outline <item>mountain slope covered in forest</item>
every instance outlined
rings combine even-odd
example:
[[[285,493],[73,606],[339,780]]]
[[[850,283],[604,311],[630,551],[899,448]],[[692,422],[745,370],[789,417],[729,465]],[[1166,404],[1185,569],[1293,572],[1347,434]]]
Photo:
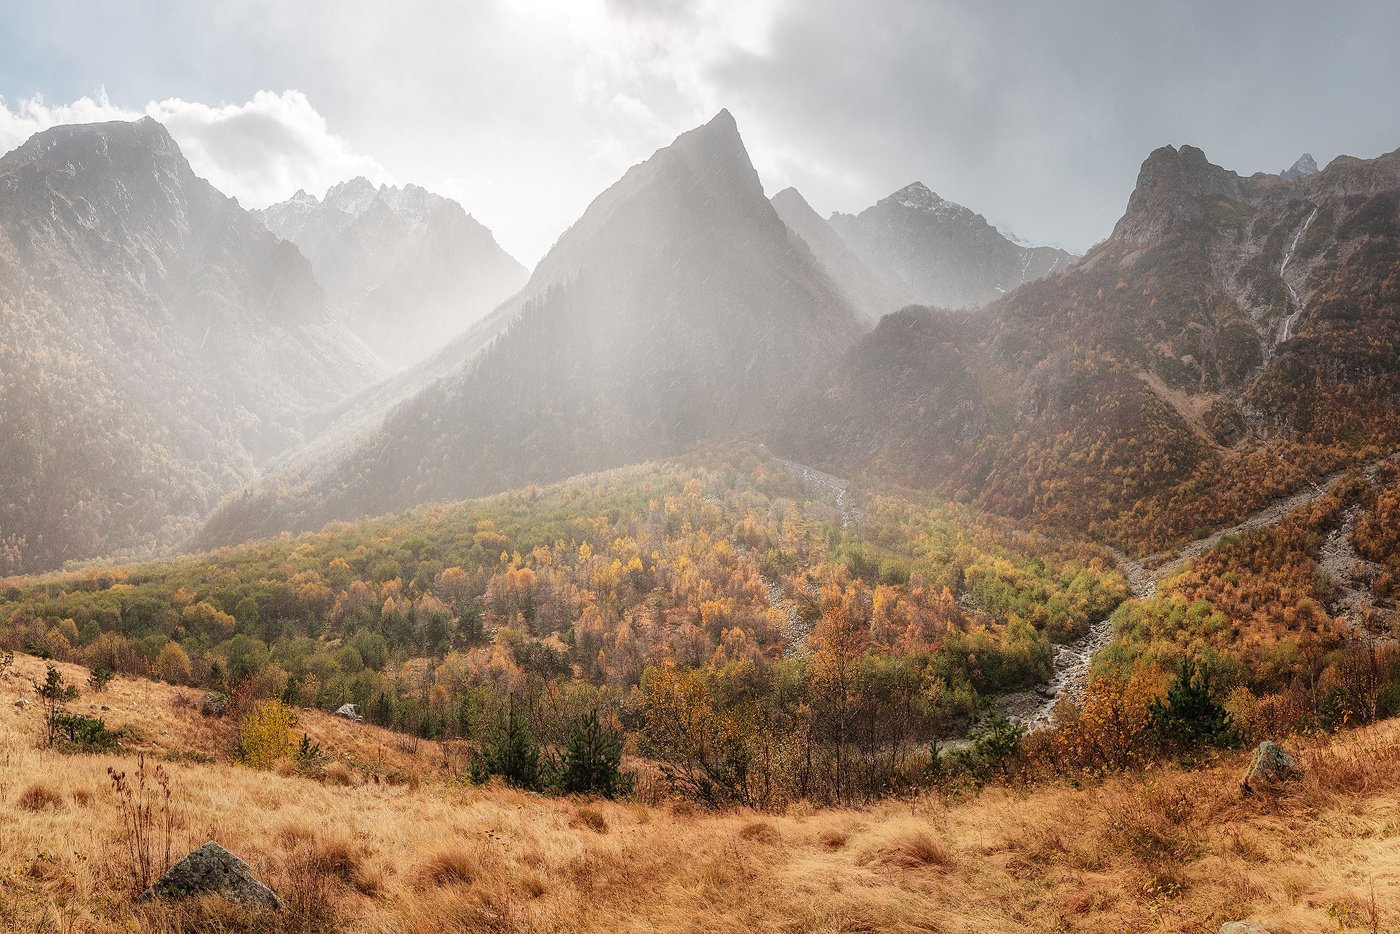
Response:
[[[177,541],[224,495],[252,478],[261,464],[302,441],[306,415],[370,384],[384,373],[379,358],[328,313],[309,264],[292,244],[280,242],[243,209],[194,174],[163,126],[148,118],[135,122],[59,126],[38,134],[0,160],[0,417],[8,432],[0,465],[0,573],[46,569],[66,560]]]
[[[870,470],[908,484],[973,497],[1000,511],[1038,523],[1086,530],[1134,548],[1151,548],[1246,513],[1281,493],[1397,442],[1400,412],[1400,155],[1367,160],[1340,157],[1319,173],[1288,178],[1261,173],[1245,179],[1209,162],[1200,149],[1159,148],[1144,163],[1126,212],[1109,239],[1067,273],[1024,286],[976,316],[917,309],[887,319],[804,397],[782,425],[787,450],[838,471]]]

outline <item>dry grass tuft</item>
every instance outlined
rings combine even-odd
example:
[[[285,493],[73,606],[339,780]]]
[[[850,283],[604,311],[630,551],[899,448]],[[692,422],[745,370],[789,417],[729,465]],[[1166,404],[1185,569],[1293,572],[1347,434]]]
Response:
[[[340,835],[320,842],[312,848],[311,857],[328,876],[366,895],[373,895],[382,890],[384,882],[369,862],[369,852],[363,844],[344,835]]]
[[[425,888],[452,885],[470,885],[480,873],[480,867],[475,857],[459,848],[441,850],[432,854],[423,862],[418,873],[421,886]]]
[[[873,828],[865,834],[859,845],[859,861],[866,864],[884,864],[906,869],[926,867],[947,867],[952,865],[953,859],[948,847],[930,831],[927,825],[913,819],[896,819]]]
[[[341,762],[333,762],[324,769],[321,774],[322,781],[327,785],[343,787],[352,787],[354,782],[350,771]]]
[[[820,832],[817,839],[822,846],[829,850],[838,850],[844,848],[849,841],[849,835],[843,831],[835,829],[827,829]]]
[[[299,770],[297,764],[289,760],[284,759],[277,762],[274,771],[279,777],[288,778],[299,774]]]
[[[767,821],[760,820],[749,822],[739,829],[738,836],[742,839],[768,845],[775,845],[781,842],[781,835],[775,827]]]
[[[608,822],[602,813],[595,809],[585,807],[578,811],[570,822],[570,826],[585,828],[599,834],[607,834],[609,829]]]
[[[28,786],[18,799],[17,806],[23,810],[36,812],[46,809],[59,810],[62,805],[62,796],[43,784],[35,783]]]

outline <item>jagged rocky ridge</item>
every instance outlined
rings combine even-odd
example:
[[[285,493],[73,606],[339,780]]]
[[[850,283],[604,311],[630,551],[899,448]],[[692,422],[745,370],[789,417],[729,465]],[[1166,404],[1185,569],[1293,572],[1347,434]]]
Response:
[[[356,334],[398,366],[418,362],[480,319],[525,284],[529,272],[498,245],[490,231],[465,212],[460,204],[414,185],[377,187],[362,177],[332,187],[321,201],[303,191],[256,214],[275,235],[292,242],[311,260],[314,273],[326,294],[328,304]]]
[[[992,508],[1039,524],[1095,534],[1137,550],[1155,548],[1205,525],[1224,524],[1309,480],[1364,457],[1366,446],[1396,443],[1400,387],[1400,157],[1393,153],[1369,161],[1343,157],[1311,176],[1238,175],[1210,163],[1199,149],[1160,148],[1145,161],[1126,211],[1110,238],[1065,274],[1028,284],[977,314],[911,309],[886,318],[825,378],[817,380],[778,427],[779,446],[794,456],[842,474],[866,470],[915,486],[977,499]]]

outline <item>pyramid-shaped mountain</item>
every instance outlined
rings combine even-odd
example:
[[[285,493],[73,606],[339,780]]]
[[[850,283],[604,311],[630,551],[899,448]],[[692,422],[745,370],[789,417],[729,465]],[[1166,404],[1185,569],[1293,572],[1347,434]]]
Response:
[[[888,317],[788,414],[776,443],[791,454],[838,472],[872,470],[899,482],[977,499],[990,508],[1048,527],[1089,532],[1133,549],[1153,550],[1203,527],[1225,524],[1308,482],[1400,442],[1400,153],[1367,160],[1341,157],[1314,174],[1240,176],[1214,164],[1195,147],[1165,147],[1146,158],[1123,217],[1108,240],[1064,274],[1028,284],[979,312],[960,314],[913,309]]]
[[[525,284],[529,272],[498,245],[491,232],[455,202],[414,185],[374,187],[367,179],[358,178],[332,187],[321,201],[303,191],[256,214],[275,235],[292,242],[311,260],[315,276],[325,291],[328,304],[355,333],[386,358],[402,366],[424,359],[491,311]]]
[[[804,383],[835,361],[862,332],[859,318],[798,236],[791,232],[768,203],[731,115],[725,111],[632,169],[594,202],[541,262],[524,290],[477,331],[448,346],[466,362],[398,407],[372,435],[309,464],[294,465],[224,504],[200,540],[209,544],[409,507],[422,502],[473,496],[677,453],[699,440],[763,434]]]
[[[942,198],[921,183],[916,181],[856,215],[832,214],[831,225],[872,271],[896,288],[916,297],[923,304],[953,309],[979,307],[1000,298],[1021,285],[1066,269],[1076,259],[1071,253],[1050,247],[1030,247],[1011,241],[974,211]]]
[[[182,537],[229,491],[253,476],[262,464],[301,441],[306,415],[368,385],[384,373],[378,358],[328,313],[309,264],[293,245],[279,241],[233,201],[196,176],[163,126],[149,120],[54,127],[0,158],[0,423],[6,426],[0,487],[0,573],[43,569],[64,561]]]

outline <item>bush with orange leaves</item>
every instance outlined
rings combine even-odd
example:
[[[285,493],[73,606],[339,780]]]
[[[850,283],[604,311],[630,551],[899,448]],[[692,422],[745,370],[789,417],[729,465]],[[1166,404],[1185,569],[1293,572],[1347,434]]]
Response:
[[[1024,743],[1024,760],[1031,771],[1059,775],[1083,774],[1097,776],[1141,768],[1156,754],[1156,743],[1152,728],[1151,705],[1157,695],[1155,679],[1147,669],[1139,667],[1128,680],[1112,673],[1096,677],[1084,696],[1082,704],[1064,701],[1055,710],[1056,723],[1053,728],[1031,734]]]

